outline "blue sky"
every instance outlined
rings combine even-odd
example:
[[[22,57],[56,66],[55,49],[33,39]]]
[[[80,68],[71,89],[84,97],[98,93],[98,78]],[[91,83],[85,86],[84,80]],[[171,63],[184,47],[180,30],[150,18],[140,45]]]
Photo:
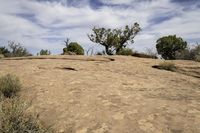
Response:
[[[102,46],[93,43],[88,39],[87,34],[91,33],[91,29],[95,26],[98,27],[117,28],[121,28],[128,24],[129,25],[134,24],[134,22],[138,22],[143,30],[135,37],[135,43],[128,46],[138,51],[144,51],[148,48],[155,49],[155,43],[158,38],[166,35],[175,34],[178,36],[182,37],[191,44],[200,43],[200,0],[0,0],[0,46],[7,45],[8,40],[14,40],[21,43],[30,51],[35,54],[41,49],[49,49],[52,53],[57,54],[61,53],[64,46],[63,42],[67,36],[71,41],[75,41],[81,44],[85,50],[92,48],[96,51],[102,51]]]

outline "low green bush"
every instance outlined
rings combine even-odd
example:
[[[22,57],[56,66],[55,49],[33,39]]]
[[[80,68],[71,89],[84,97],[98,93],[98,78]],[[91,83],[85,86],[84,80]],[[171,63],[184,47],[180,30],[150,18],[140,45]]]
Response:
[[[5,57],[5,55],[9,54],[11,52],[5,47],[0,47],[0,59],[2,56]]]
[[[75,42],[71,42],[68,46],[67,44],[67,47],[63,49],[63,54],[67,54],[71,52],[75,53],[77,55],[84,55],[84,48],[83,50],[82,46]]]
[[[19,90],[20,92],[21,86],[19,79],[14,75],[8,74],[7,75],[0,77],[0,94],[6,97],[10,97],[9,98],[16,95],[16,94]]]
[[[51,132],[50,129],[46,128],[43,126],[41,124],[38,119],[38,116],[36,116],[28,115],[27,110],[30,105],[22,101],[21,99],[17,98],[13,98],[9,99],[7,98],[0,102],[0,132],[3,133],[49,133]]]
[[[130,54],[130,56],[134,54],[133,50],[129,48],[125,48],[123,49],[117,53],[115,54],[120,55],[124,55],[129,56]]]

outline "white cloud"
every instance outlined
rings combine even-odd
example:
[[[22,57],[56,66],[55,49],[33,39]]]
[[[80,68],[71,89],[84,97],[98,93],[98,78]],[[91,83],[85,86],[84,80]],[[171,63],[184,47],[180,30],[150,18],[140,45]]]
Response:
[[[199,9],[187,10],[182,10],[185,8],[180,5],[172,3],[168,0],[154,0],[150,1],[146,0],[141,1],[137,0],[101,0],[101,2],[105,4],[130,5],[126,8],[118,6],[106,6],[96,9],[90,7],[88,0],[82,1],[83,6],[74,7],[72,6],[68,6],[65,0],[60,0],[60,2],[39,2],[35,0],[20,0],[16,1],[10,0],[0,0],[0,38],[1,42],[5,42],[9,40],[15,40],[24,43],[25,46],[33,52],[39,51],[42,48],[49,49],[54,53],[62,53],[62,46],[61,44],[65,37],[70,37],[72,41],[76,41],[80,43],[87,49],[95,45],[89,41],[86,34],[90,33],[93,26],[114,28],[117,27],[122,27],[127,24],[132,24],[137,21],[141,26],[143,30],[135,39],[135,43],[132,47],[141,51],[146,47],[154,47],[156,39],[164,35],[172,34],[176,34],[181,36],[188,40],[197,39],[200,41],[199,36],[200,35],[199,26],[200,21],[199,17],[200,13]],[[155,23],[157,18],[170,14],[175,15],[160,23]],[[149,20],[155,20],[153,23]]]

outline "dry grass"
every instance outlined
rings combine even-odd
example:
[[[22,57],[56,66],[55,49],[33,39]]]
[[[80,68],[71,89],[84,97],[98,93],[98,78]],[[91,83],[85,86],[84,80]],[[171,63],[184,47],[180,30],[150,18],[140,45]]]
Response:
[[[97,58],[87,57],[72,55],[74,56],[68,56],[64,55],[60,56],[53,56],[50,55],[46,56],[38,56],[22,57],[18,57],[4,58],[4,60],[34,60],[39,59],[37,60],[46,59],[51,59],[60,60],[58,59],[63,60],[72,60],[73,62],[73,60],[77,61],[75,60],[80,61],[99,61],[106,62],[113,61],[113,58],[107,57],[99,57]]]

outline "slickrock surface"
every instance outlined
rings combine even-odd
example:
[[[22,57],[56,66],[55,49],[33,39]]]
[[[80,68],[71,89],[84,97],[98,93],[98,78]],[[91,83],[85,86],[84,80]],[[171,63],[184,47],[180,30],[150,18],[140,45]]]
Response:
[[[24,88],[20,94],[25,98],[32,101],[32,105],[31,110],[40,114],[40,118],[46,125],[50,125],[58,132],[71,133],[200,133],[200,63],[189,61],[173,61],[177,66],[180,71],[173,72],[152,68],[153,65],[157,65],[163,60],[145,59],[132,57],[112,56],[115,61],[111,61],[105,57],[92,57],[70,56],[49,56],[49,58],[28,59],[24,58],[16,60],[0,60],[0,75],[11,73],[16,74],[21,80]]]

